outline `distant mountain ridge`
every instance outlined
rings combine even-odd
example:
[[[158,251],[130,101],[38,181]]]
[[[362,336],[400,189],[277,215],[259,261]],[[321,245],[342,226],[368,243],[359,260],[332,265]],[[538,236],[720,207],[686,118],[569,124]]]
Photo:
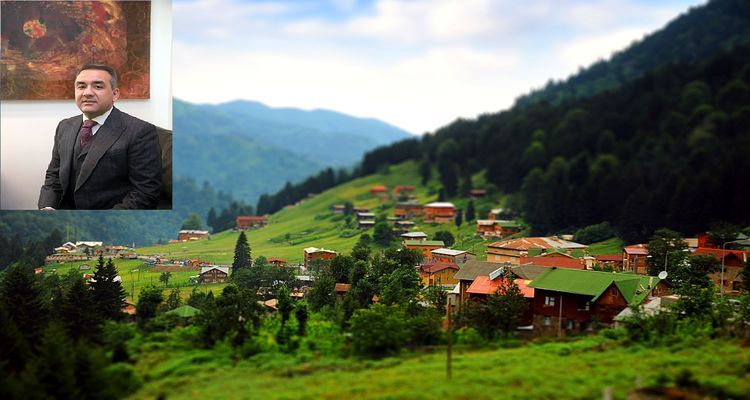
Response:
[[[217,189],[233,193],[237,198],[254,203],[261,194],[278,190],[287,182],[296,182],[327,167],[348,167],[354,165],[365,152],[379,146],[412,136],[410,133],[375,119],[359,118],[328,110],[307,111],[293,108],[272,108],[258,102],[242,100],[216,105],[197,105],[174,99],[175,175],[191,177],[200,182],[208,179]]]

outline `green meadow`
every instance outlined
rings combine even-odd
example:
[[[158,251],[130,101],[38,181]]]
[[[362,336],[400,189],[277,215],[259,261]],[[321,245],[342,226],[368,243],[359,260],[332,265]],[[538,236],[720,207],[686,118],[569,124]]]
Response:
[[[396,185],[415,185],[414,195],[423,204],[437,200],[439,183],[433,180],[425,186],[420,185],[417,164],[412,161],[383,169],[380,173],[357,179],[324,192],[293,206],[288,207],[270,216],[270,226],[252,230],[246,233],[254,258],[260,256],[281,258],[293,263],[301,263],[303,259],[303,249],[307,247],[321,247],[345,253],[350,252],[361,233],[373,234],[373,230],[360,231],[355,228],[347,228],[344,216],[335,214],[331,210],[331,206],[351,201],[355,206],[368,208],[377,215],[393,216],[394,200],[383,201],[370,194],[370,188],[377,185],[384,185],[390,188]],[[160,245],[137,249],[139,254],[158,254],[170,258],[184,259],[195,258],[215,263],[228,264],[232,262],[234,246],[239,233],[230,230],[211,235],[210,239],[191,242]],[[487,244],[492,242],[475,237],[476,226],[474,222],[463,223],[459,229],[455,224],[427,224],[417,218],[414,230],[423,231],[431,237],[436,231],[445,230],[451,232],[456,239],[454,248],[472,251],[481,259],[485,257]],[[479,212],[502,206],[502,195],[495,193],[487,197],[475,200],[476,218],[487,218]],[[453,201],[459,209],[467,210],[468,198]],[[474,181],[483,181],[483,177],[479,174]]]
[[[625,399],[637,387],[681,387],[699,398],[747,398],[750,394],[750,349],[734,341],[709,340],[697,343],[683,343],[669,347],[627,346],[599,335],[568,342],[534,343],[514,348],[487,350],[457,349],[452,358],[452,379],[446,379],[446,348],[437,348],[430,352],[409,353],[397,358],[374,360],[304,357],[295,357],[281,353],[260,355],[239,361],[226,349],[201,350],[184,348],[176,350],[163,343],[161,350],[152,350],[148,358],[135,366],[144,376],[145,385],[130,399],[156,399],[167,394],[170,399],[429,399],[445,398],[466,399],[598,399],[609,391],[615,399]]]

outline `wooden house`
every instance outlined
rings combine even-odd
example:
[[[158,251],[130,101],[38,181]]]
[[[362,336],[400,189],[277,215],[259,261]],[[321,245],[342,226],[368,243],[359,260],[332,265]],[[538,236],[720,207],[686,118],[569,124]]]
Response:
[[[447,202],[432,202],[434,203],[429,203],[424,206],[424,221],[428,223],[450,223],[454,222],[456,215],[456,209],[453,203]]]
[[[267,260],[270,265],[278,267],[283,267],[287,265],[289,261],[275,257],[269,257]]]
[[[519,264],[533,264],[546,267],[552,267],[576,269],[582,270],[587,268],[584,258],[574,257],[568,254],[555,251],[551,251],[542,255],[530,257],[528,256],[521,256]]]
[[[337,301],[343,301],[343,300],[345,296],[351,289],[352,284],[340,283],[336,283],[334,289]]]
[[[263,227],[268,225],[269,221],[268,216],[236,216],[236,230],[246,230],[252,228],[258,228]]]
[[[554,251],[576,256],[583,256],[584,251],[588,246],[556,237],[528,237],[522,238],[495,242],[488,245],[487,252],[487,261],[497,263],[509,262],[513,264],[520,264],[520,257],[542,255]]]
[[[421,251],[424,259],[427,260],[431,258],[431,251],[444,247],[444,242],[437,240],[430,241],[426,240],[422,241],[407,240],[402,243],[408,249],[413,250],[415,249]]]
[[[468,295],[467,290],[473,282],[478,276],[488,276],[500,267],[498,264],[484,261],[472,260],[468,260],[465,264],[461,266],[459,270],[455,273],[454,277],[459,283],[459,304],[461,304],[468,299]],[[510,263],[506,265],[510,268]]]
[[[594,255],[595,264],[601,267],[609,267],[615,271],[624,271],[624,266],[623,257],[618,254],[610,255],[612,254],[602,254],[598,255]]]
[[[205,266],[201,268],[199,279],[199,283],[222,283],[227,282],[229,277],[230,271],[230,267],[218,266]]]
[[[627,307],[641,305],[649,296],[661,296],[670,294],[670,287],[656,277],[635,275],[634,274],[576,270],[564,268],[550,268],[537,276],[528,286],[535,288],[534,311],[534,330],[537,335],[548,336],[556,335],[561,336],[577,332],[585,332],[595,328],[594,322],[607,326],[612,324],[615,316]]]
[[[377,185],[370,188],[370,192],[372,196],[380,198],[382,200],[387,200],[389,197],[388,192],[388,188],[385,186],[381,185]]]
[[[489,296],[493,294],[497,294],[501,286],[507,287],[506,279],[497,270],[492,272],[489,276],[482,275],[477,277],[468,288],[466,292],[468,296],[469,300],[484,301]],[[513,280],[520,290],[526,301],[527,306],[518,323],[519,326],[528,326],[533,324],[534,296],[534,288],[529,287],[530,280],[520,279],[517,278]]]
[[[480,219],[476,221],[477,227],[476,232],[486,238],[492,238],[490,237],[503,238],[518,233],[523,229],[523,226],[514,221],[491,219]]]
[[[304,266],[307,270],[311,261],[318,259],[329,260],[334,258],[338,254],[336,251],[324,249],[324,248],[309,247],[304,249]]]
[[[407,201],[403,202],[396,202],[394,209],[394,214],[397,218],[404,219],[411,219],[416,217],[420,217],[424,215],[424,206],[417,201]]]
[[[648,268],[647,263],[648,249],[646,244],[634,244],[636,245],[625,246],[623,249],[623,270],[643,275],[647,275]]]
[[[487,190],[485,189],[480,189],[476,188],[478,189],[471,189],[469,193],[469,197],[472,198],[482,198],[486,196],[487,194]]]
[[[402,242],[403,240],[402,244],[405,245],[406,241],[411,241],[422,242],[426,240],[427,240],[428,236],[426,233],[422,232],[409,232],[401,234]]]
[[[373,220],[359,220],[357,221],[358,227],[358,229],[362,230],[366,230],[371,228],[375,226],[375,221]]]
[[[723,278],[721,270],[708,274],[712,281],[720,288],[723,286],[723,293],[737,293],[745,287],[742,277],[742,271],[746,262],[750,259],[750,251],[746,250],[718,249],[719,248],[704,248],[700,247],[692,255],[708,255],[713,257],[722,262],[723,260],[724,271]]]
[[[458,265],[454,263],[444,262],[436,262],[432,261],[421,264],[418,269],[424,285],[428,286],[431,285],[436,285],[440,286],[445,285],[455,286],[458,282],[453,275],[460,269]]]
[[[447,263],[462,264],[470,259],[474,259],[476,257],[475,254],[464,250],[458,250],[443,248],[438,248],[430,252],[431,256],[430,258],[436,262]]]
[[[181,230],[178,234],[178,241],[183,242],[199,240],[203,239],[208,238],[210,232],[202,230]]]

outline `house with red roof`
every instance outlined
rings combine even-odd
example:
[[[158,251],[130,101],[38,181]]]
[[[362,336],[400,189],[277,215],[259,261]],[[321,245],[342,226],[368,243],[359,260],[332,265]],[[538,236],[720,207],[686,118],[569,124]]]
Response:
[[[246,230],[250,228],[258,228],[263,227],[268,225],[269,221],[268,216],[236,216],[236,230]]]
[[[499,267],[499,269],[494,271],[487,276],[483,275],[477,276],[466,291],[470,300],[481,301],[485,300],[489,295],[498,294],[498,290],[502,287],[508,287],[507,280],[499,270],[505,267]],[[533,321],[534,299],[534,288],[528,286],[531,280],[519,279],[513,279],[513,281],[519,288],[527,303],[527,307],[520,319],[518,325],[523,326],[532,325]]]
[[[330,260],[334,258],[338,254],[336,251],[324,249],[324,248],[309,247],[304,249],[304,267],[307,269],[312,261],[318,259],[326,260]]]
[[[623,270],[643,275],[647,274],[648,272],[647,260],[648,252],[647,244],[634,244],[636,245],[625,246],[623,249]]]
[[[287,265],[289,261],[275,257],[269,257],[267,260],[269,264],[278,267],[283,267]]]
[[[531,264],[548,267],[552,267],[576,269],[582,270],[586,268],[585,259],[574,257],[568,254],[554,251],[542,255],[530,257],[528,256],[521,256],[520,259],[519,264]]]
[[[386,186],[382,185],[377,185],[370,188],[370,192],[372,196],[380,198],[382,200],[387,200],[389,197],[388,193],[388,189]]]
[[[741,274],[745,264],[750,258],[750,250],[741,250],[710,248],[698,247],[692,255],[707,255],[712,256],[721,262],[723,261],[724,272],[722,277],[721,269],[708,275],[714,283],[721,288],[723,286],[723,293],[733,293],[738,292],[745,287]]]
[[[509,262],[513,264],[520,264],[520,258],[523,257],[544,255],[550,252],[560,252],[571,255],[578,256],[583,256],[588,246],[556,237],[528,237],[495,242],[488,245],[487,252],[487,262],[502,263]]]

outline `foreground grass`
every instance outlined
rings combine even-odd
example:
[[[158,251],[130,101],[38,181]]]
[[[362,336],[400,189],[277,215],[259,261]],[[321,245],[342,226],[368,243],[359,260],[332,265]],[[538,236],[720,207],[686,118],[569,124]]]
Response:
[[[315,398],[332,399],[355,398],[430,399],[441,398],[478,399],[538,399],[601,398],[605,388],[611,388],[614,398],[624,399],[637,383],[646,386],[661,384],[673,385],[677,378],[689,374],[704,387],[710,388],[721,397],[746,398],[750,395],[750,350],[737,343],[714,340],[669,347],[648,348],[639,346],[626,347],[599,336],[568,343],[533,344],[512,349],[477,351],[456,351],[453,361],[453,380],[446,379],[445,355],[442,351],[431,354],[414,354],[377,361],[296,359],[284,354],[262,354],[246,360],[234,361],[229,350],[195,350],[150,352],[149,362],[138,364],[148,382],[131,399],[153,399],[161,396],[171,399],[296,399]]]

